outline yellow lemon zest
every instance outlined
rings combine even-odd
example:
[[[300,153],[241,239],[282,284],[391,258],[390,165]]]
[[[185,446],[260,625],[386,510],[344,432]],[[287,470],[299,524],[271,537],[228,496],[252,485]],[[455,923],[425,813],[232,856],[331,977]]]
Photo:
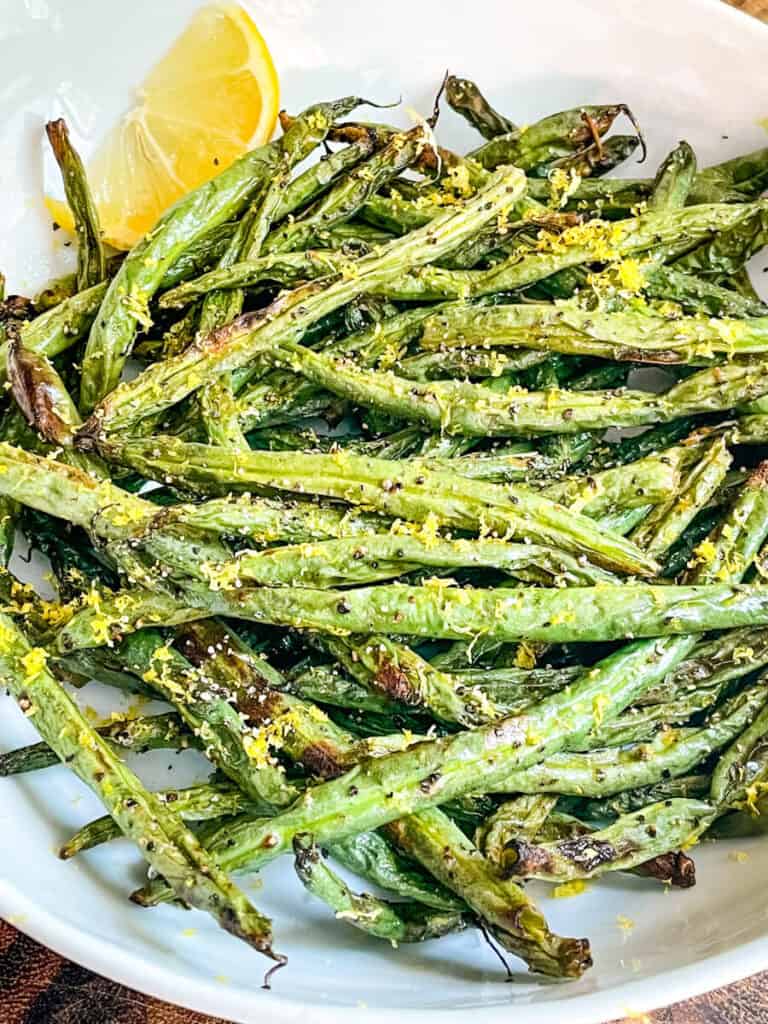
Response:
[[[559,884],[553,888],[550,895],[554,898],[558,899],[574,897],[588,891],[588,885],[583,879],[576,879],[571,881]]]
[[[47,654],[44,649],[37,647],[33,647],[20,659],[25,671],[25,679],[29,681],[33,680],[45,670],[47,663]]]
[[[536,654],[534,648],[524,641],[520,641],[515,652],[514,662],[517,667],[528,669],[536,668]]]

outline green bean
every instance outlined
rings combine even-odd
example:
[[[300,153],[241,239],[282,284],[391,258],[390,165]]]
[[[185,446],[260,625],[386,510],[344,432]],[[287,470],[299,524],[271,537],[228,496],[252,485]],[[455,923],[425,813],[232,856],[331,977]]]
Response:
[[[332,856],[347,869],[372,881],[376,884],[404,899],[413,900],[426,906],[443,911],[455,911],[464,909],[464,902],[442,886],[430,875],[419,868],[417,862],[403,856],[378,832],[366,832],[332,844]]]
[[[212,532],[222,536],[249,540],[257,543],[268,544],[278,540],[294,543],[300,543],[345,537],[361,536],[380,531],[390,522],[383,517],[333,506],[320,506],[311,502],[288,502],[246,495],[240,497],[234,496],[193,505],[180,504],[158,513],[155,523],[158,527],[180,525]]]
[[[202,622],[188,624],[176,632],[177,644],[210,688],[226,695],[250,726],[262,731],[262,739],[268,751],[274,747],[310,773],[326,777],[334,776],[360,761],[387,755],[393,751],[407,749],[414,740],[398,732],[357,741],[316,708],[286,691],[283,678],[265,659],[259,657],[218,623]]]
[[[45,767],[83,735],[56,685],[80,688],[94,679],[129,695],[170,701],[169,715],[109,719],[87,741],[80,772],[105,800],[109,814],[83,827],[63,848],[68,857],[128,833],[141,844],[153,829],[150,881],[131,898],[143,906],[188,898],[271,957],[271,924],[233,889],[225,872],[253,870],[292,850],[307,890],[372,937],[413,942],[470,926],[549,977],[578,977],[591,963],[588,942],[555,935],[518,879],[573,883],[616,869],[676,885],[694,884],[694,864],[682,851],[703,836],[754,833],[768,771],[768,466],[740,446],[768,442],[768,311],[749,276],[748,261],[767,241],[768,148],[698,171],[692,147],[679,142],[651,179],[609,177],[611,168],[646,143],[624,105],[577,107],[519,128],[491,107],[473,83],[446,75],[429,120],[411,129],[339,119],[361,101],[351,97],[280,117],[284,134],[179,201],[131,252],[104,261],[85,175],[60,126],[50,126],[81,212],[78,272],[55,281],[34,301],[0,292],[0,374],[15,401],[0,421],[0,563],[10,557],[15,534],[51,561],[53,602],[0,571],[0,665],[46,741],[0,756],[0,776]],[[206,785],[148,795],[116,759],[127,752],[191,746],[206,755],[217,772]],[[443,92],[483,136],[484,145],[467,157],[437,146],[432,133]],[[359,895],[334,865],[386,890],[384,897]],[[622,112],[637,134],[607,134]],[[327,155],[303,171],[294,169],[321,144]],[[121,371],[131,353],[145,362],[137,377]],[[104,778],[94,768],[103,748],[112,758]]]
[[[685,206],[694,183],[697,170],[696,156],[691,146],[683,141],[671,151],[660,167],[653,184],[648,203],[649,209],[668,210]]]
[[[213,227],[191,240],[189,245],[180,253],[166,270],[161,280],[158,290],[162,291],[175,287],[187,279],[196,277],[215,266],[228,246],[236,228],[236,222],[228,220]]]
[[[321,411],[331,399],[329,393],[308,382],[303,383],[292,373],[278,369],[269,372],[261,379],[243,390],[238,399],[241,421],[246,431],[285,418],[295,419],[297,407],[319,401]],[[419,333],[421,324],[428,314],[428,310],[416,308],[401,313],[340,339],[330,341],[325,347],[330,351],[353,354],[367,365],[372,365],[381,359],[388,361]]]
[[[441,212],[442,207],[423,196],[417,204],[399,195],[393,190],[389,196],[372,196],[363,206],[358,215],[363,221],[371,226],[400,236],[426,225]]]
[[[372,154],[377,145],[376,133],[365,133],[357,140],[337,151],[325,155],[317,162],[293,179],[285,188],[274,221],[279,221],[305,206],[320,195],[325,193],[340,176],[349,172]]]
[[[721,706],[703,726],[685,727],[657,735],[652,741],[633,744],[625,748],[603,748],[584,753],[560,753],[522,771],[513,773],[495,788],[502,792],[549,793],[601,799],[638,788],[657,784],[671,777],[684,776],[712,754],[737,738],[764,705],[766,697],[761,686],[752,686]]]
[[[733,806],[739,801],[745,798],[748,806],[760,790],[760,784],[765,777],[767,768],[765,739],[768,731],[768,714],[764,707],[744,731],[720,757],[713,772],[710,793],[710,798],[713,803],[721,807]]]
[[[214,588],[231,586],[238,580],[246,585],[314,587],[319,588],[364,584],[405,575],[419,568],[456,569],[465,567],[494,569],[525,579],[532,573],[550,582],[595,583],[615,579],[612,575],[589,565],[582,565],[576,558],[558,554],[551,549],[529,544],[514,544],[488,539],[442,541],[438,539],[388,533],[270,548],[260,552],[245,551],[224,563],[203,566],[203,574]]]
[[[218,445],[235,450],[249,450],[249,445],[240,425],[239,407],[233,394],[229,376],[225,375],[199,391],[196,396],[197,406],[208,440],[211,444]]]
[[[766,489],[766,475],[768,465],[761,463],[752,472],[731,503],[725,515],[697,550],[695,563],[689,570],[685,578],[691,582],[710,582],[716,580],[740,580],[758,556],[762,557],[761,547],[768,531],[768,493]]]
[[[98,457],[75,451],[72,447],[74,433],[83,422],[61,377],[47,358],[24,347],[17,328],[8,325],[7,369],[12,395],[27,421],[43,441],[63,447],[61,460],[97,478],[104,478],[106,469]],[[42,449],[47,450],[49,444],[43,444]]]
[[[517,839],[533,839],[540,831],[558,801],[557,796],[539,795],[523,795],[504,802],[494,812],[479,825],[475,832],[475,843],[487,858],[498,867],[503,863],[507,841],[510,835]]]
[[[698,173],[690,197],[690,202],[710,202],[715,197],[722,197],[725,201],[742,202],[762,193],[768,183],[768,148],[763,148],[758,150],[709,167]],[[723,201],[719,198],[713,201]]]
[[[547,177],[557,171],[585,178],[602,175],[615,168],[629,158],[641,144],[641,139],[633,135],[613,135],[608,140],[592,144],[574,152],[569,152],[538,162],[538,151],[534,151],[524,163],[529,168],[527,172],[531,177]]]
[[[254,810],[253,806],[237,788],[220,784],[200,784],[183,790],[169,789],[155,794],[161,803],[172,806],[174,811],[185,821],[204,821]],[[122,833],[110,816],[104,816],[87,824],[59,849],[60,859],[70,859],[80,853],[120,837]]]
[[[365,636],[361,638],[326,638],[324,645],[336,657],[351,676],[366,687],[408,707],[425,708],[438,719],[470,727],[504,718],[504,710],[476,688],[464,686],[455,678],[437,669],[405,645],[397,643],[384,636]]]
[[[428,663],[415,651],[386,637],[325,638],[321,644],[338,659],[352,678],[345,677],[333,666],[313,666],[292,679],[291,686],[306,696],[332,705],[395,716],[405,708],[426,707],[438,718],[471,726],[503,717],[530,707],[543,697],[559,691],[579,674],[579,669],[542,670],[500,669],[445,671],[433,661]]]
[[[562,161],[579,153],[583,153],[584,149],[575,151],[573,147],[564,141],[557,140],[534,147],[520,147],[515,160],[516,165],[525,170],[527,175],[531,177],[546,177],[552,168]],[[497,136],[496,141],[501,148],[501,137]],[[472,159],[478,158],[476,152]]]
[[[768,623],[766,588],[712,583],[719,579],[738,580],[751,563],[768,529],[763,469],[756,470],[711,539],[706,559],[688,574],[686,587],[603,585],[563,590],[517,590],[504,597],[497,591],[466,591],[429,587],[383,586],[343,592],[269,589],[267,599],[261,591],[210,591],[191,582],[184,587],[183,599],[199,607],[179,607],[179,603],[154,592],[123,595],[114,603],[104,602],[97,615],[85,608],[60,632],[58,640],[63,651],[100,643],[114,630],[136,629],[136,623],[170,624],[201,617],[201,613],[228,615],[258,621],[335,631],[388,633],[392,624],[399,634],[451,638],[480,635],[502,640],[521,639],[549,642],[616,639],[628,636],[669,636],[667,640],[629,645],[628,658],[634,652],[647,672],[647,659],[656,660],[664,650],[678,661],[688,655],[695,641],[690,632]]]
[[[376,937],[386,939],[395,946],[402,942],[418,942],[437,937],[462,929],[468,924],[467,915],[460,912],[429,909],[419,905],[402,902],[392,903],[368,894],[355,894],[331,869],[323,860],[320,852],[308,836],[299,836],[294,839],[295,868],[300,881],[310,893],[329,905],[338,918]]]
[[[77,291],[82,291],[103,281],[107,276],[106,257],[102,241],[98,213],[88,185],[86,173],[81,160],[70,140],[66,122],[62,119],[46,122],[46,133],[52,150],[61,172],[68,204],[73,214],[75,230],[78,242]]]
[[[363,440],[357,437],[346,438],[341,441],[336,436],[319,436],[309,429],[299,430],[286,427],[251,433],[250,438],[251,445],[262,450],[334,452],[344,449],[363,455],[392,459],[407,457],[412,465],[438,471],[451,472],[474,479],[497,481],[510,481],[527,479],[532,475],[544,475],[556,468],[548,459],[531,450],[524,442],[514,443],[486,452],[470,453],[453,456],[421,457],[415,450],[424,443],[425,435],[416,428],[409,427],[382,438]],[[446,439],[440,439],[442,445]]]
[[[297,792],[278,768],[269,763],[263,763],[249,753],[252,747],[248,732],[236,710],[230,704],[226,693],[211,693],[207,683],[182,656],[162,643],[162,637],[150,630],[127,638],[120,653],[132,671],[151,683],[165,699],[172,703],[189,729],[201,738],[206,753],[223,772],[237,784],[251,801],[262,807],[285,806]]]
[[[515,124],[494,109],[484,97],[475,83],[470,80],[451,75],[445,81],[445,97],[450,106],[461,115],[487,139],[491,139],[499,135],[504,135],[516,130]]]
[[[757,197],[765,188],[766,173],[768,166],[765,148],[697,172],[687,201],[692,204],[715,202],[742,203]],[[602,204],[602,212],[606,212],[607,205],[613,202],[624,215],[633,207],[648,198],[653,188],[653,181],[645,179],[604,179],[592,181],[588,179],[579,184],[572,197],[573,201]],[[537,199],[549,199],[549,186],[542,183],[539,187],[531,186],[532,193]]]
[[[593,700],[599,697],[616,713],[670,666],[666,656],[643,657],[637,672],[630,671],[636,644],[632,650],[607,658],[603,668],[583,678],[579,683],[539,704],[532,718],[515,719],[424,743],[402,753],[386,756],[354,770],[352,774],[311,789],[311,802],[302,797],[291,809],[263,824],[242,822],[227,829],[227,842],[212,841],[212,847],[228,870],[248,864],[252,869],[288,849],[294,835],[309,830],[321,842],[370,827],[369,823],[383,824],[408,813],[442,803],[463,792],[489,790],[527,764],[552,754],[568,740],[590,729],[593,719]],[[554,735],[550,723],[559,723]]]
[[[346,255],[363,255],[369,253],[377,246],[391,241],[393,237],[392,233],[365,223],[354,218],[348,222],[339,223],[328,229],[319,229],[313,237],[313,243],[319,250],[326,249],[341,252]]]
[[[542,697],[560,690],[580,674],[581,669],[578,665],[559,668],[532,668],[528,669],[516,667],[484,668],[454,668],[449,671],[464,685],[477,687],[498,702],[507,706],[517,704],[521,707],[533,705]]]
[[[0,501],[0,567],[7,569],[14,548],[17,528],[19,524],[22,509],[19,503],[9,496],[1,496]],[[0,436],[4,440],[13,442],[18,440],[19,425],[23,425],[23,420],[18,410],[7,410],[0,419]]]
[[[628,108],[622,104],[616,105],[586,106],[551,115],[525,128],[516,129],[493,138],[478,149],[468,155],[487,169],[492,169],[501,164],[517,163],[525,167],[526,157],[540,147],[552,143],[560,143],[567,149],[578,149],[581,144],[594,141],[593,131],[601,135],[607,132],[618,115],[627,112]]]
[[[708,315],[724,318],[744,319],[750,317],[764,317],[768,311],[768,306],[761,301],[746,297],[704,278],[699,278],[690,273],[683,272],[674,266],[660,267],[645,275],[644,290],[646,295],[656,298],[671,300],[681,305],[686,312]]]
[[[539,238],[535,247],[517,243],[515,235],[510,236],[514,247],[506,260],[485,270],[458,272],[431,267],[387,286],[387,293],[392,297],[409,300],[449,298],[460,298],[525,287],[560,271],[596,261],[615,260],[627,255],[652,250],[661,261],[679,258],[703,243],[718,251],[727,246],[717,244],[720,233],[732,244],[734,234],[741,234],[753,244],[765,210],[764,201],[748,205],[710,204],[669,211],[652,212],[614,222],[598,220],[571,229],[552,239]],[[394,228],[399,217],[406,231],[427,223],[440,212],[441,207],[417,208],[403,200],[388,200],[377,197],[376,204],[367,203],[360,214],[373,223]]]
[[[634,436],[628,436],[599,448],[589,455],[589,467],[604,468],[628,463],[653,454],[687,437],[697,427],[697,419],[687,417],[665,424],[660,424]]]
[[[512,386],[504,394],[470,382],[450,381],[413,382],[389,372],[360,370],[353,362],[316,352],[286,341],[270,353],[270,358],[337,395],[399,419],[449,433],[470,437],[507,436],[520,437],[655,424],[685,416],[721,411],[756,400],[768,390],[761,359],[757,355],[699,371],[660,395],[626,389],[614,391],[575,392],[567,390],[530,391]]]
[[[399,842],[407,841],[411,849],[417,849],[421,859],[444,885],[460,891],[472,907],[482,908],[481,914],[494,936],[504,948],[524,959],[532,969],[544,974],[561,977],[579,977],[591,964],[588,941],[581,939],[564,939],[550,933],[542,914],[531,903],[522,890],[500,879],[471,842],[456,825],[450,826],[437,810],[426,810],[419,814],[403,818],[387,826],[387,833]]]
[[[567,882],[575,879],[594,878],[608,871],[629,870],[696,840],[710,823],[714,812],[712,805],[699,800],[679,798],[663,801],[619,817],[609,826],[582,836],[544,843],[521,838],[510,838],[507,843],[501,866],[506,876],[535,878],[553,882]],[[692,880],[682,878],[683,885],[690,885]]]
[[[241,259],[252,260],[269,250],[267,236],[276,220],[294,208],[299,196],[306,196],[312,186],[316,188],[323,176],[314,174],[293,188],[290,196],[285,195],[291,171],[296,164],[306,157],[316,142],[311,133],[307,135],[299,120],[280,140],[281,155],[279,165],[273,177],[242,218],[228,248],[219,262],[219,268],[224,269]],[[202,391],[197,403],[208,437],[215,443],[247,450],[248,445],[240,426],[234,399],[234,377],[227,372]],[[204,337],[228,323],[241,313],[244,296],[241,290],[212,292],[206,295],[201,306],[199,330]]]
[[[700,641],[693,650],[690,657],[681,662],[670,677],[659,688],[646,691],[641,703],[654,704],[708,691],[717,695],[728,682],[742,677],[765,665],[768,657],[768,634],[765,630],[747,628],[740,630],[731,630],[712,639]]]
[[[750,415],[740,416],[737,421],[736,438],[739,444],[752,445],[762,445],[768,443],[768,415],[761,413]]]
[[[654,504],[663,503],[669,494],[678,492],[687,466],[697,450],[680,446],[610,469],[604,470],[585,476],[575,476],[546,485],[541,492],[551,499],[594,518],[600,518],[618,507],[625,509]]]
[[[739,271],[749,258],[765,245],[768,238],[768,226],[764,204],[745,208],[748,212],[746,217],[740,218],[730,225],[724,225],[722,230],[674,262],[674,268],[693,273],[712,275],[731,274]]]
[[[587,820],[610,820],[619,816],[642,808],[656,802],[670,799],[683,798],[703,799],[709,795],[710,777],[704,773],[673,778],[635,789],[629,789],[606,798],[579,801],[578,808]]]
[[[61,378],[47,358],[24,347],[18,338],[10,337],[7,344],[7,370],[14,398],[29,424],[49,443],[71,447],[74,432],[83,422]]]
[[[535,350],[489,349],[463,349],[422,353],[399,360],[396,364],[399,374],[406,378],[418,381],[427,381],[449,377],[456,377],[470,379],[497,378],[510,372],[529,368],[545,361],[550,355],[544,350]]]
[[[24,347],[36,353],[52,358],[74,345],[88,330],[94,321],[107,289],[107,284],[103,282],[76,294],[24,324],[21,328],[21,339]],[[5,366],[7,358],[7,342],[0,345],[0,373],[4,379],[6,370]]]
[[[296,139],[292,145],[287,135],[281,142],[283,151],[280,165],[274,177],[242,217],[228,247],[219,261],[219,269],[225,269],[243,256],[257,257],[272,224],[293,164],[304,156],[301,145],[303,138]],[[208,439],[212,443],[248,451],[248,443],[241,429],[234,397],[232,374],[226,373],[197,393],[194,401]],[[201,303],[198,327],[200,334],[207,335],[229,323],[242,312],[244,293],[238,290],[208,292]]]
[[[513,444],[490,452],[470,452],[452,457],[440,457],[430,458],[414,457],[409,460],[412,466],[439,472],[454,473],[469,479],[484,480],[492,482],[509,482],[526,480],[553,469],[550,459],[541,456],[536,452],[518,452],[514,450],[518,445]]]
[[[370,711],[386,714],[390,714],[397,709],[397,704],[391,699],[381,694],[373,692],[357,682],[343,675],[337,665],[313,665],[291,677],[289,685],[291,691],[304,699],[348,709]]]
[[[437,586],[384,585],[345,591],[280,588],[209,591],[206,585],[189,582],[177,600],[166,595],[137,588],[114,599],[104,599],[99,614],[84,608],[63,630],[59,639],[62,652],[101,644],[111,637],[151,624],[165,626],[219,614],[261,623],[333,632],[344,630],[353,633],[377,632],[447,639],[483,635],[505,641],[525,639],[544,643],[601,642],[636,637],[671,637],[747,625],[768,625],[768,588],[761,585],[708,584],[703,586],[603,585],[562,590],[520,588],[514,596],[500,597],[497,590],[450,590]]]
[[[244,252],[251,256],[251,235],[255,232],[262,240],[268,229],[278,201],[289,174],[287,159],[284,155],[272,181],[256,197],[242,217],[226,249],[219,260],[217,270],[225,269],[237,261]],[[202,299],[198,325],[200,333],[206,335],[234,320],[242,311],[244,295],[240,289],[225,291],[212,290]],[[260,248],[257,244],[252,255],[258,256]],[[224,374],[221,384],[227,379]]]
[[[463,904],[401,856],[378,833],[363,833],[333,845],[333,857],[350,870],[362,875],[403,898],[413,900],[443,912],[462,911]],[[250,804],[238,789],[220,784],[200,784],[187,789],[163,791],[157,795],[162,802],[173,805],[174,810],[185,820],[206,821],[248,811]],[[76,833],[60,850],[60,856],[65,860],[119,837],[122,833],[109,816],[91,822]]]
[[[551,350],[565,353],[639,362],[689,363],[710,362],[718,353],[730,357],[764,352],[768,343],[768,319],[722,320],[700,317],[664,317],[632,312],[603,313],[548,305],[500,305],[480,310],[472,306],[459,304],[443,308],[438,316],[426,320],[421,343],[426,348],[509,345]]]
[[[179,716],[173,712],[159,715],[135,718],[116,716],[106,725],[97,727],[97,731],[114,751],[120,752],[126,750],[137,753],[153,749],[193,747],[197,745],[195,738],[187,732]],[[0,776],[9,776],[43,769],[60,763],[58,756],[46,742],[40,742],[0,754]]]
[[[288,285],[338,272],[353,265],[348,257],[329,250],[310,250],[295,252],[279,252],[221,266],[193,280],[184,282],[161,296],[159,302],[160,308],[178,308],[218,290],[235,290],[273,281]]]
[[[653,185],[653,179],[627,178],[587,178],[579,183],[569,197],[569,205],[580,202],[589,207],[595,207],[602,212],[606,203],[618,200],[625,215],[634,207],[647,200]],[[550,202],[557,197],[557,188],[553,189],[553,182],[533,179],[530,185],[530,195],[539,201]]]
[[[724,480],[732,459],[725,436],[711,442],[699,461],[687,475],[678,491],[664,503],[657,505],[647,518],[629,535],[637,544],[657,558],[665,554],[682,535],[697,513],[709,502]]]
[[[723,687],[711,686],[703,687],[658,703],[649,704],[642,697],[642,706],[630,708],[624,713],[605,725],[599,725],[585,741],[573,744],[574,751],[584,751],[605,747],[611,747],[651,740],[657,733],[667,731],[671,727],[684,724],[695,715],[710,708],[717,700]]]
[[[23,326],[22,337],[25,348],[51,358],[70,348],[86,334],[92,325],[108,287],[104,282],[62,299]],[[189,276],[198,276],[217,255],[220,249],[228,240],[232,231],[231,224],[227,222],[206,234],[182,253],[165,273],[160,286],[161,290],[175,287]],[[0,345],[0,379],[5,375],[5,356]]]

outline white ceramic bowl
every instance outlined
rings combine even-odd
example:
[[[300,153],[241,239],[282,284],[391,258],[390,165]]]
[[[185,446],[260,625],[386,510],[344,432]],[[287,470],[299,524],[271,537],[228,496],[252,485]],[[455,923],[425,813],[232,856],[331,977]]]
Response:
[[[381,1022],[443,1020],[489,1024],[515,1016],[529,1024],[567,1020],[574,1024],[600,1021],[669,1003],[768,967],[768,841],[738,844],[749,859],[735,859],[732,844],[709,844],[696,851],[699,885],[692,891],[667,893],[638,878],[612,877],[578,898],[552,901],[541,891],[543,905],[557,931],[591,938],[596,966],[577,984],[545,984],[520,974],[510,986],[476,932],[394,951],[337,922],[298,886],[287,861],[269,866],[257,891],[247,878],[244,886],[275,920],[277,947],[291,958],[269,994],[259,989],[265,962],[219,930],[209,918],[169,908],[143,912],[125,899],[142,877],[139,860],[121,841],[65,865],[53,853],[60,841],[101,810],[92,796],[61,767],[32,776],[0,781],[0,913],[41,942],[102,974],[164,999],[238,1021],[326,1024],[364,1019]],[[620,100],[630,104],[647,130],[652,168],[679,138],[688,138],[706,164],[768,143],[763,119],[768,113],[764,78],[768,30],[714,0],[541,0],[525,4],[499,0],[386,0],[256,0],[250,5],[272,49],[281,78],[284,104],[293,111],[311,101],[356,92],[384,102],[402,94],[406,104],[426,113],[445,67],[477,79],[500,107],[521,123],[576,104]],[[87,148],[128,102],[130,90],[171,41],[197,4],[188,0],[1,0],[0,5],[0,264],[13,290],[25,292],[44,282],[70,255],[50,229],[42,204],[42,123],[52,113],[64,112]],[[141,759],[141,772],[152,786],[185,783],[205,772],[200,758],[159,753]],[[34,739],[32,727],[0,697],[0,750]],[[448,111],[438,129],[447,145],[469,146],[473,135]],[[105,694],[93,691],[85,699],[98,705]],[[630,931],[619,926],[618,915],[635,923]]]

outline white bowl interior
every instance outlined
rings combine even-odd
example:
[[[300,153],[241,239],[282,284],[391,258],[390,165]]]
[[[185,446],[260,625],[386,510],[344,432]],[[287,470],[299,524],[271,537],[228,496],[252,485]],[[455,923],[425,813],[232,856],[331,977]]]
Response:
[[[276,946],[291,958],[269,995],[259,989],[265,963],[203,916],[169,908],[142,912],[124,898],[142,880],[139,860],[124,841],[65,864],[54,857],[57,844],[101,810],[93,797],[61,767],[0,783],[0,913],[65,954],[142,991],[240,1021],[336,1021],[367,1013],[387,1020],[435,1011],[473,1021],[495,1021],[524,1004],[525,1021],[597,1021],[672,1001],[741,976],[768,964],[768,913],[762,883],[768,872],[768,842],[706,844],[696,851],[699,884],[693,891],[669,892],[636,878],[611,877],[578,898],[551,900],[540,886],[543,906],[558,932],[590,937],[596,965],[578,984],[543,984],[519,974],[508,986],[496,960],[476,933],[393,951],[334,920],[299,888],[286,861],[243,883],[275,922]],[[249,5],[271,48],[281,77],[283,104],[291,111],[318,99],[356,92],[384,103],[403,95],[404,104],[426,114],[445,68],[476,78],[499,107],[521,123],[582,102],[625,101],[631,105],[647,132],[650,154],[646,168],[625,167],[624,174],[649,173],[680,137],[690,140],[704,165],[768,143],[764,124],[768,103],[760,91],[768,31],[712,0],[546,0],[524,5],[485,0],[469,5],[453,0],[389,0],[385,6],[342,0],[289,0],[285,4],[256,0]],[[29,292],[72,259],[61,232],[53,233],[41,199],[44,172],[42,123],[50,115],[64,112],[86,154],[129,101],[131,89],[174,37],[197,4],[192,0],[27,0],[0,5],[0,225],[0,263],[12,291]],[[140,771],[152,786],[179,785],[205,773],[198,755],[157,753],[140,759]],[[6,698],[0,698],[0,750],[34,739],[34,731]],[[438,126],[441,142],[466,149],[477,141],[460,119],[447,110]],[[91,687],[84,699],[101,707],[106,694]],[[403,108],[380,116],[408,123]],[[618,918],[635,922],[628,931]]]

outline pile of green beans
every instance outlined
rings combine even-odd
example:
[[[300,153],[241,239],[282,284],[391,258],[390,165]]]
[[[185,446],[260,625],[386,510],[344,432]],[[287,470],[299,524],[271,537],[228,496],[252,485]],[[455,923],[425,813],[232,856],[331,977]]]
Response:
[[[483,138],[466,156],[436,146],[434,119],[407,130],[349,119],[364,101],[350,95],[281,119],[284,132],[185,197],[124,257],[107,252],[83,167],[62,120],[46,126],[76,225],[77,269],[27,301],[2,299],[0,370],[7,384],[0,423],[0,681],[40,733],[40,743],[0,753],[2,778],[65,764],[101,798],[106,814],[61,841],[64,859],[127,836],[150,865],[149,881],[130,897],[144,908],[173,899],[210,913],[222,927],[283,966],[270,922],[231,879],[283,854],[294,857],[298,881],[345,925],[397,946],[476,927],[539,975],[577,979],[592,963],[588,938],[557,936],[521,881],[572,883],[617,871],[686,888],[696,881],[690,848],[705,833],[722,839],[753,834],[768,774],[768,452],[768,307],[752,286],[746,264],[768,241],[768,149],[700,170],[693,147],[681,141],[651,177],[612,178],[612,169],[646,143],[625,103],[576,107],[520,128],[469,80],[448,76],[442,96]],[[188,789],[150,792],[124,762],[125,753],[194,748],[211,762],[211,779]],[[93,678],[121,692],[164,700],[168,710],[90,722],[71,693]],[[16,533],[50,562],[58,598],[46,601],[8,569]],[[335,872],[338,864],[387,895],[359,893]],[[661,389],[644,386],[648,369],[664,375]],[[634,133],[609,133],[625,117]]]

